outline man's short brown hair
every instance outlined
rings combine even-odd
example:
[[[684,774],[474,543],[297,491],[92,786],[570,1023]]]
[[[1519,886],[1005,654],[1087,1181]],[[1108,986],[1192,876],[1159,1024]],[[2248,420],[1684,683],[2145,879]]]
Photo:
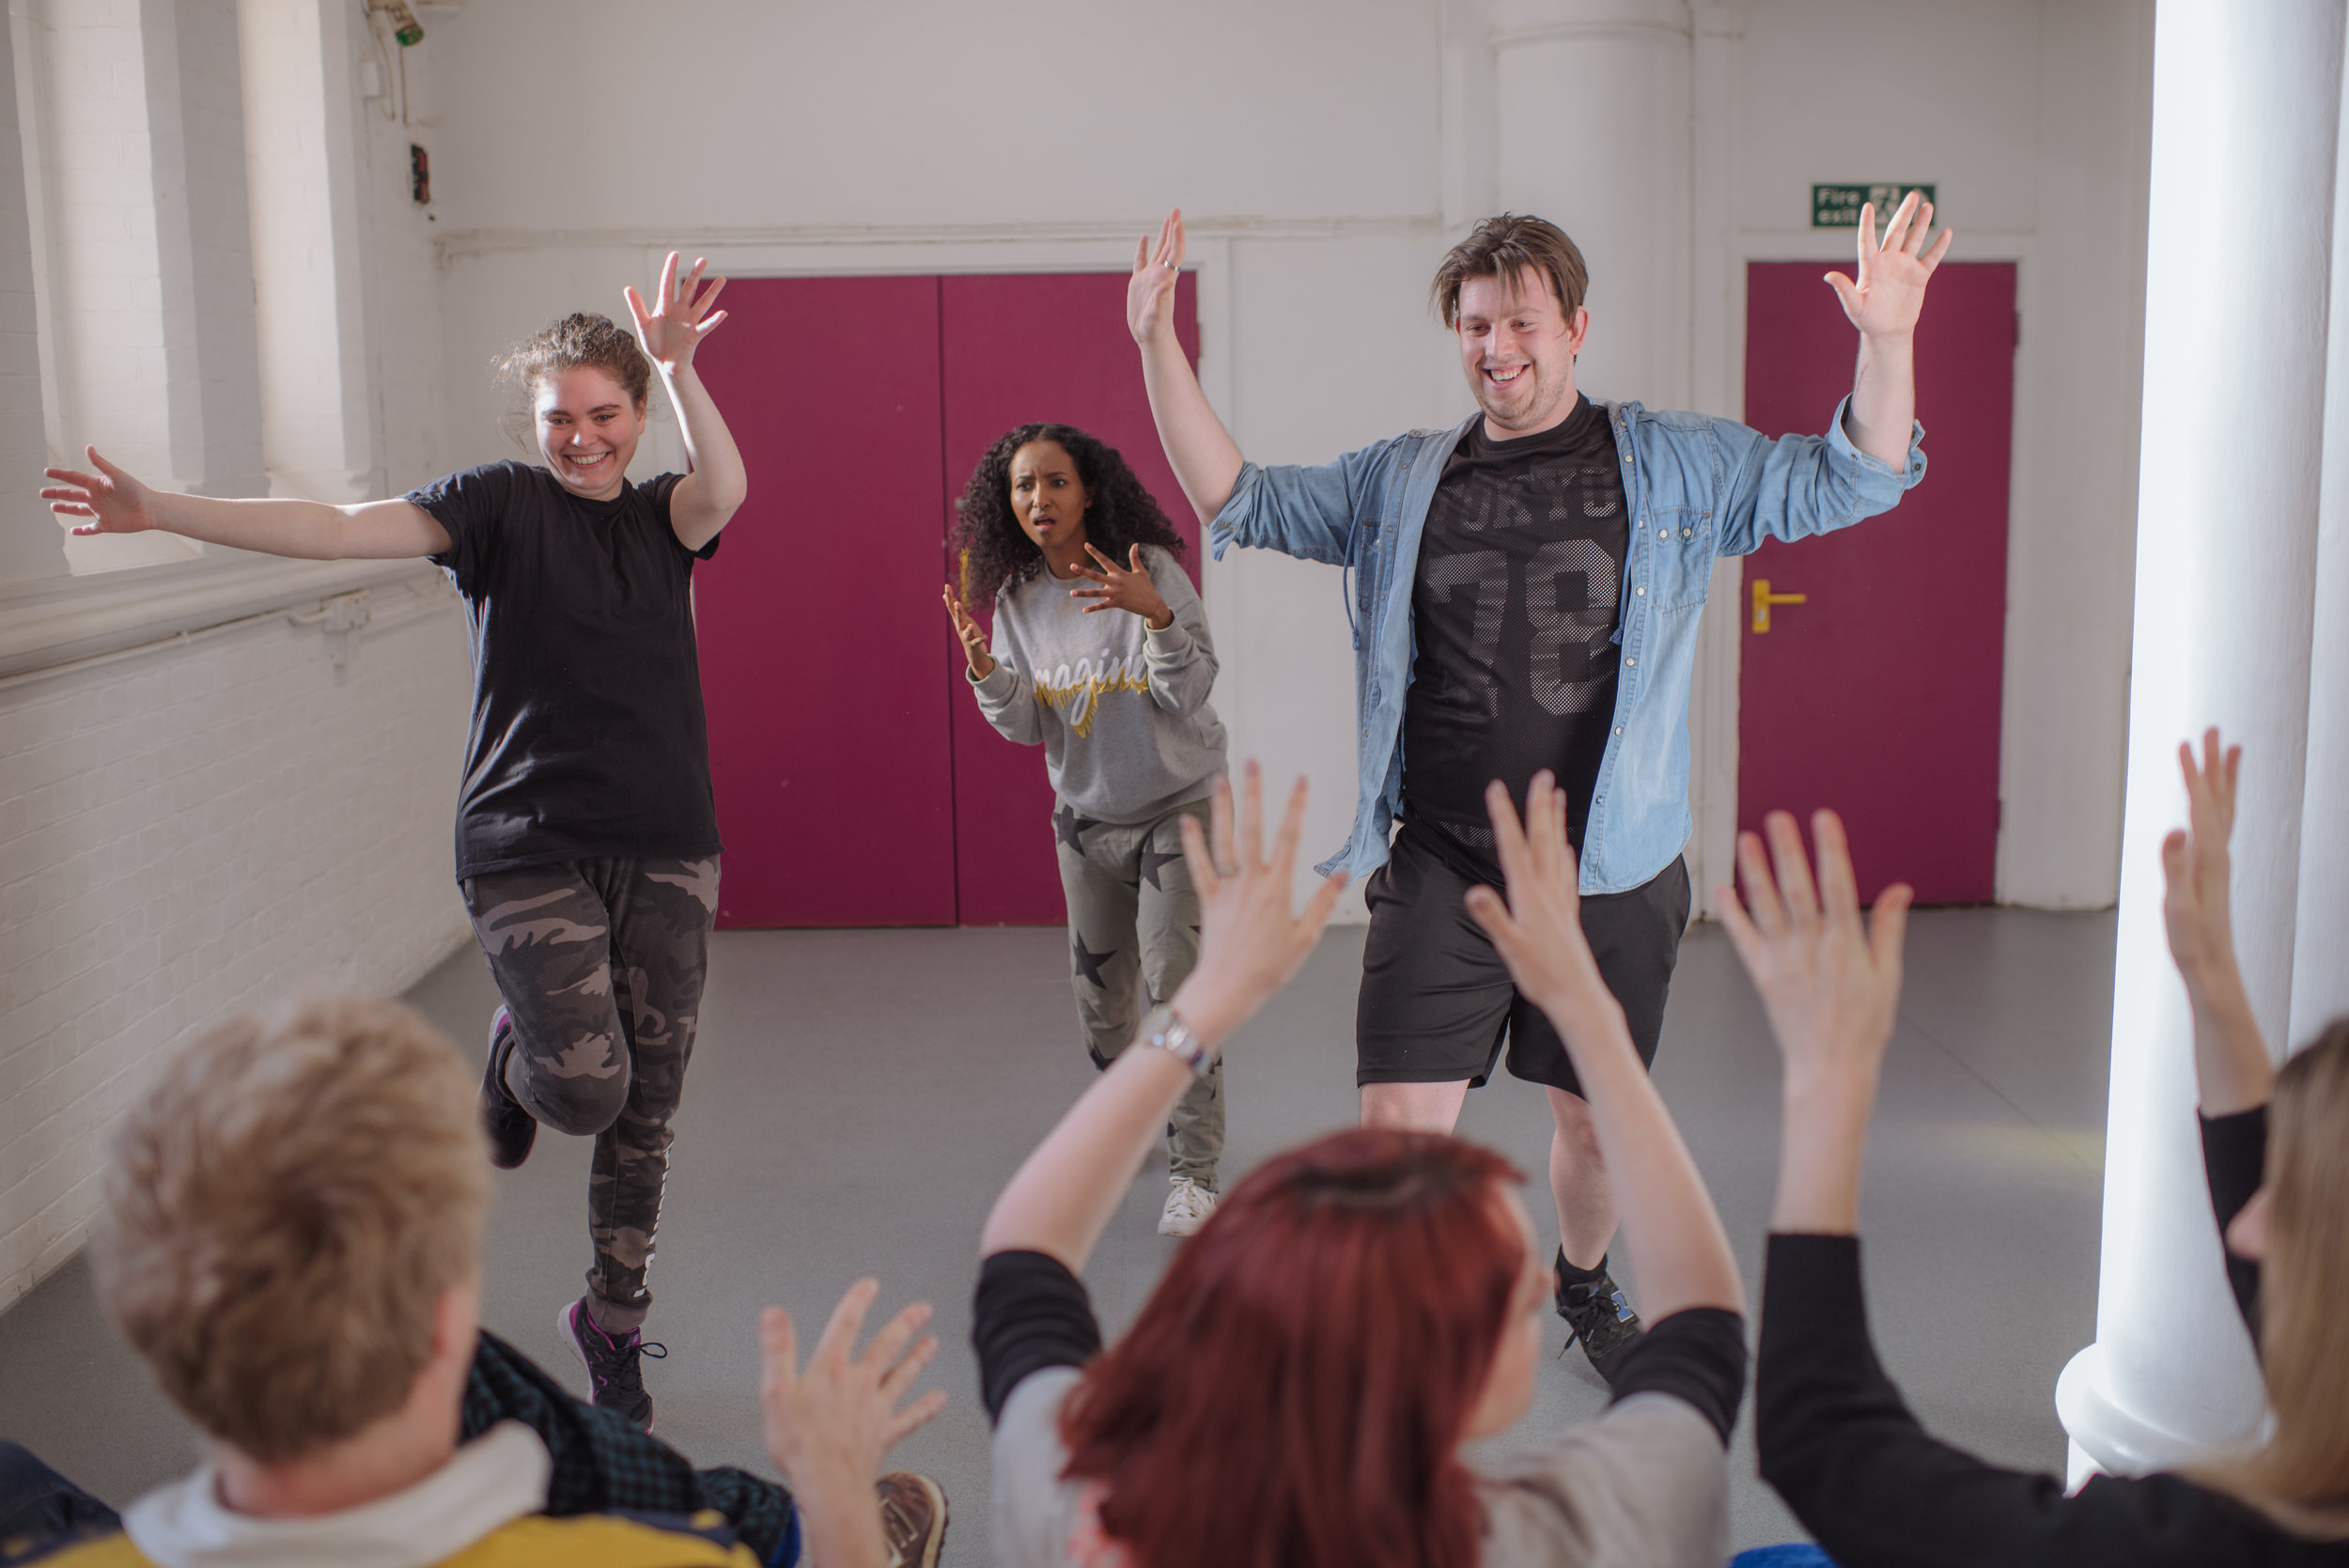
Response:
[[[200,1429],[255,1459],[282,1463],[348,1436],[399,1406],[431,1355],[439,1296],[476,1275],[490,1175],[468,1073],[449,1042],[407,1007],[345,995],[321,998],[224,1024],[169,1063],[117,1132],[93,1259],[101,1304],[173,1400]]]
[[[1588,290],[1588,272],[1584,258],[1573,241],[1559,227],[1539,217],[1504,213],[1483,221],[1441,260],[1431,287],[1431,302],[1448,329],[1457,325],[1459,293],[1467,279],[1493,275],[1513,283],[1524,269],[1532,268],[1547,280],[1549,288],[1561,303],[1569,327]]]

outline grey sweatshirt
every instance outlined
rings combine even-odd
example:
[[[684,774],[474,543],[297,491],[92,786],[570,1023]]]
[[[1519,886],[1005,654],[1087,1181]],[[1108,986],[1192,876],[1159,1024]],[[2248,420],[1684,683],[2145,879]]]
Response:
[[[1165,630],[1150,630],[1142,617],[1120,609],[1085,613],[1086,601],[1069,596],[1084,580],[1056,580],[1047,570],[998,595],[990,647],[997,667],[985,680],[972,682],[983,713],[998,731],[1017,743],[1045,746],[1049,778],[1061,800],[1087,817],[1113,825],[1145,822],[1206,795],[1210,781],[1225,768],[1225,731],[1206,700],[1219,668],[1203,606],[1182,567],[1163,551],[1143,547],[1143,563],[1174,620]]]

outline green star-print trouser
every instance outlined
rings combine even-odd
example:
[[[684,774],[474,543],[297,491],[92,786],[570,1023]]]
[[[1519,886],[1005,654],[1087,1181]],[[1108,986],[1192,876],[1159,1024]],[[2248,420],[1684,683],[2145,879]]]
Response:
[[[719,886],[719,861],[715,857],[692,860],[605,858],[526,867],[463,879],[460,885],[479,942],[509,1013],[515,1038],[504,1074],[507,1090],[543,1126],[595,1140],[589,1188],[589,1229],[594,1256],[587,1277],[594,1320],[609,1333],[623,1334],[642,1325],[651,1299],[647,1282],[682,1082],[693,1045]]]
[[[1063,806],[1055,813],[1059,865],[1069,918],[1073,989],[1087,1048],[1097,1066],[1104,1069],[1133,1040],[1142,1014],[1171,997],[1195,965],[1199,944],[1199,902],[1183,855],[1178,820],[1188,815],[1207,826],[1208,803],[1204,800],[1180,806],[1151,821],[1128,825],[1094,822]],[[1221,1057],[1174,1107],[1168,1128],[1170,1172],[1218,1191],[1216,1169],[1225,1136],[1223,1080]]]

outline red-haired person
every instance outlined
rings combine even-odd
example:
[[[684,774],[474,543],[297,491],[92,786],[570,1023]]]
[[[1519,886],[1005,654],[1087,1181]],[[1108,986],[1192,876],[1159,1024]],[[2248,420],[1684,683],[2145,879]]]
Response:
[[[724,279],[704,280],[701,261],[681,283],[671,253],[655,304],[626,288],[635,336],[600,316],[575,313],[513,349],[501,367],[527,400],[542,467],[508,460],[455,473],[398,498],[340,505],[295,498],[222,499],[154,490],[87,448],[94,474],[53,467],[43,497],[83,535],[160,530],[234,548],[304,559],[428,557],[448,572],[466,601],[474,667],[473,714],[456,823],[456,876],[504,1002],[492,1018],[481,1104],[497,1166],[521,1165],[540,1124],[596,1141],[589,1195],[592,1261],[586,1295],[562,1309],[559,1329],[588,1368],[590,1397],[648,1431],[653,1420],[638,1360],[674,1114],[693,1040],[718,888],[720,850],[690,598],[691,575],[746,496],[744,462],[692,358],[725,313],[710,311]],[[656,372],[681,424],[691,472],[629,482]]]
[[[1546,770],[1531,783],[1525,829],[1498,784],[1488,800],[1509,900],[1479,886],[1465,904],[1572,1050],[1621,1188],[1652,1329],[1625,1355],[1605,1416],[1481,1474],[1461,1457],[1462,1445],[1502,1433],[1530,1408],[1549,1302],[1549,1269],[1504,1159],[1448,1135],[1385,1127],[1343,1131],[1272,1158],[1237,1186],[1177,1256],[1123,1340],[1106,1350],[1079,1273],[1173,1104],[1237,1028],[1291,976],[1317,939],[1344,878],[1328,879],[1296,918],[1290,893],[1305,791],[1298,784],[1269,858],[1263,851],[1259,782],[1252,765],[1235,820],[1228,785],[1214,798],[1212,857],[1194,821],[1183,832],[1205,918],[1199,963],[1174,997],[1033,1153],[1001,1195],[986,1227],[973,1327],[985,1402],[995,1420],[994,1548],[1001,1568],[1465,1568],[1605,1562],[1718,1565],[1727,1555],[1725,1450],[1745,1374],[1742,1287],[1722,1227],[1581,934],[1563,800]]]

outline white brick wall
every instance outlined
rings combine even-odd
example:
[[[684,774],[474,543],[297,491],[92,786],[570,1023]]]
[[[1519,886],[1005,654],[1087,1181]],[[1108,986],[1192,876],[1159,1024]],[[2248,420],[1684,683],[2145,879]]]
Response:
[[[399,991],[469,938],[452,877],[451,819],[466,727],[470,678],[461,616],[451,598],[413,619],[354,635],[339,671],[327,634],[277,620],[190,646],[0,690],[0,1310],[81,1247],[95,1215],[109,1128],[168,1049],[230,1014],[319,986]]]

